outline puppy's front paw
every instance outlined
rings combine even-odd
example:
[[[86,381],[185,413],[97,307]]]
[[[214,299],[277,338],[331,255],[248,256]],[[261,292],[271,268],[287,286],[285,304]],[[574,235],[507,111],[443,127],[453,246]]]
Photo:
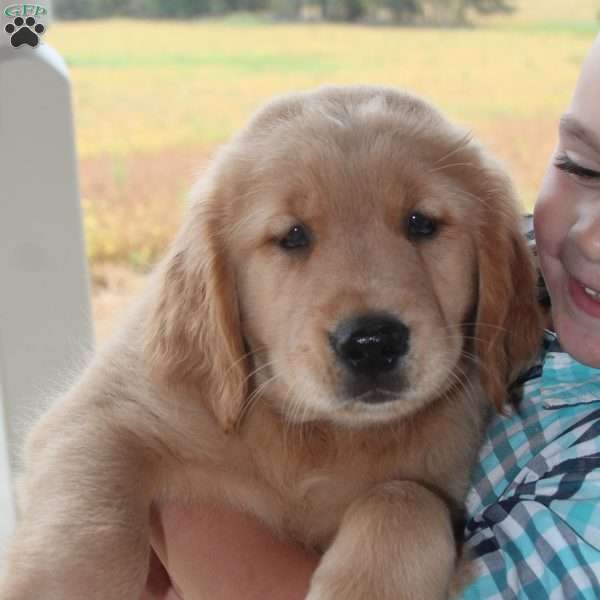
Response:
[[[318,582],[313,579],[310,586],[309,592],[305,600],[333,600],[337,598],[343,597],[335,594],[333,588],[329,587],[323,582]]]
[[[320,572],[317,571],[313,577],[306,600],[378,600],[378,596],[374,595],[372,587],[368,584],[362,583],[353,577],[348,577],[346,573]]]
[[[370,559],[365,556],[357,565],[357,557],[350,554],[339,553],[330,549],[323,558],[319,567],[313,576],[306,600],[404,600],[404,596],[394,594],[394,590],[390,588],[390,581],[395,578],[382,577],[376,565],[366,563]],[[417,600],[415,597],[410,600]]]
[[[444,502],[429,490],[414,482],[397,481],[380,485],[352,504],[346,513],[334,542],[324,555],[313,577],[307,600],[447,600],[456,564],[456,548],[448,510]]]

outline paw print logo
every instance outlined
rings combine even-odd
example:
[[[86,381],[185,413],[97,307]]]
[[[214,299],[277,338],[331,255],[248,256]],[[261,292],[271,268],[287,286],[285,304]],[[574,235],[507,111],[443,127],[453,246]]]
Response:
[[[5,32],[11,36],[10,40],[13,47],[18,47],[25,44],[35,48],[38,44],[40,35],[44,34],[45,28],[43,24],[37,23],[33,16],[29,16],[24,20],[21,16],[16,16],[13,21],[5,26]]]

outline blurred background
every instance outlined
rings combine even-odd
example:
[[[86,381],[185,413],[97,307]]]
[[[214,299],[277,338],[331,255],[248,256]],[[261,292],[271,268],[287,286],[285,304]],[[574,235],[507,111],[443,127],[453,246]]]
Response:
[[[54,0],[54,22],[43,39],[61,52],[71,72],[87,251],[92,277],[96,339],[104,340],[124,307],[143,284],[145,274],[163,251],[179,225],[189,188],[216,148],[244,123],[252,111],[275,94],[331,83],[378,83],[408,88],[432,101],[451,118],[467,126],[510,167],[525,205],[530,208],[555,140],[556,122],[568,103],[582,60],[600,26],[600,0],[281,0]]]

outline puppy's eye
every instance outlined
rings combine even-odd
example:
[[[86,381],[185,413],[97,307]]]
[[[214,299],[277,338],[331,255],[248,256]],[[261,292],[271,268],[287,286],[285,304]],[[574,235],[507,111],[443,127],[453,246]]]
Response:
[[[310,237],[308,232],[304,226],[300,225],[294,225],[283,238],[279,240],[279,246],[286,250],[293,250],[309,246],[310,242]]]
[[[437,231],[438,225],[435,219],[426,216],[422,213],[418,212],[414,212],[409,215],[407,223],[407,233],[410,238],[425,238],[433,236]]]

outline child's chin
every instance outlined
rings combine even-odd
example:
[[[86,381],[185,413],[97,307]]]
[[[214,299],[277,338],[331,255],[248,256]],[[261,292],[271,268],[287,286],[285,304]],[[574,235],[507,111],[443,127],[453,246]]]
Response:
[[[590,318],[585,319],[586,323],[582,323],[574,316],[564,313],[554,315],[554,323],[562,349],[567,352],[579,362],[595,368],[600,368],[600,319],[597,319],[597,323],[592,323]]]

